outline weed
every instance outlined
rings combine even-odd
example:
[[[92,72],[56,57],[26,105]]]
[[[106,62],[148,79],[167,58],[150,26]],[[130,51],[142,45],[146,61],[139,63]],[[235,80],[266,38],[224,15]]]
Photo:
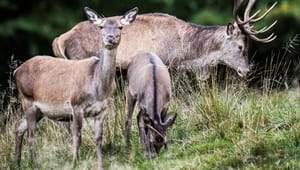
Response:
[[[258,70],[265,80],[261,90],[250,88],[238,79],[232,78],[231,70],[221,76],[226,80],[222,81],[217,75],[212,75],[211,79],[203,83],[189,75],[182,73],[172,74],[173,97],[171,101],[170,112],[177,112],[178,116],[174,125],[168,130],[169,152],[161,151],[159,157],[149,160],[143,157],[142,148],[139,139],[138,129],[135,116],[137,111],[135,111],[133,118],[131,141],[132,147],[128,154],[125,150],[125,139],[124,134],[126,103],[125,91],[127,86],[125,80],[121,77],[115,95],[104,125],[103,155],[104,167],[108,169],[176,169],[180,170],[203,169],[300,169],[300,120],[299,116],[300,104],[299,89],[286,88],[285,90],[277,90],[272,88],[278,87],[274,77],[278,76],[278,67],[271,66],[264,71]],[[72,142],[69,146],[64,143],[64,133],[62,123],[44,119],[37,126],[37,150],[38,160],[41,169],[72,169]],[[10,78],[10,87],[0,94],[0,121],[5,123],[1,124],[0,143],[0,169],[15,169],[14,156],[14,125],[21,115],[21,108],[16,97],[15,88]],[[94,169],[97,165],[97,160],[94,136],[93,120],[85,120],[83,124],[82,141],[79,155],[79,161],[76,169]],[[33,168],[26,139],[22,151],[21,169],[29,169]],[[283,77],[279,83],[285,82]],[[284,66],[289,67],[288,63]]]

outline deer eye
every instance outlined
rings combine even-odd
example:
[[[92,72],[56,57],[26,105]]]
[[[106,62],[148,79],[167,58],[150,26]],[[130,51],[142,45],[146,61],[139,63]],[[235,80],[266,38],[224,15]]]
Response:
[[[242,50],[242,46],[240,45],[238,46],[239,50]]]
[[[123,26],[119,26],[118,29],[122,30],[123,28]]]

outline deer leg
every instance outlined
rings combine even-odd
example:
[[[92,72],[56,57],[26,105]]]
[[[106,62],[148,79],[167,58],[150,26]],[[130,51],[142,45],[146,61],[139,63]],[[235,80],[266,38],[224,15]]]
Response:
[[[71,124],[68,120],[68,122],[63,122],[64,132],[64,136],[65,144],[69,144],[70,143],[71,129],[70,128]]]
[[[167,115],[168,107],[164,107],[162,110],[161,114],[161,118],[162,122],[165,122],[166,120]]]
[[[15,142],[16,143],[15,150],[15,159],[18,167],[20,167],[21,154],[22,148],[22,144],[24,133],[27,131],[28,127],[27,122],[25,117],[22,118],[22,119],[17,122],[15,126],[16,132],[15,131],[16,135]]]
[[[167,115],[168,107],[165,107],[162,111],[161,116],[162,122],[165,122],[166,120]],[[166,142],[165,141],[164,146],[165,152],[168,152],[168,143]]]
[[[97,149],[98,165],[98,169],[101,170],[103,169],[102,158],[102,146],[103,130],[103,121],[107,112],[107,110],[104,111],[98,115],[100,116],[96,118],[96,124],[95,128],[96,132],[96,145]]]
[[[129,151],[130,146],[131,148],[130,141],[130,132],[132,121],[132,116],[136,102],[136,98],[135,98],[131,95],[129,91],[127,93],[127,110],[125,126],[126,145],[126,150]]]
[[[78,154],[79,148],[81,144],[81,133],[83,117],[83,113],[82,115],[81,112],[74,112],[73,110],[73,126],[74,130],[73,139],[74,148],[73,153],[73,166],[75,167],[76,164],[78,160]]]
[[[147,139],[147,137],[145,129],[145,123],[143,119],[143,117],[144,111],[142,110],[141,109],[137,116],[137,121],[139,129],[140,139],[142,146],[143,146],[144,154],[145,157],[149,157],[150,156],[149,151],[150,153],[150,148],[149,139]]]
[[[28,129],[28,142],[31,155],[34,165],[34,166],[36,169],[38,168],[36,152],[35,134],[36,129],[36,125],[38,121],[42,118],[42,116],[38,110],[33,106],[26,111],[25,112]]]

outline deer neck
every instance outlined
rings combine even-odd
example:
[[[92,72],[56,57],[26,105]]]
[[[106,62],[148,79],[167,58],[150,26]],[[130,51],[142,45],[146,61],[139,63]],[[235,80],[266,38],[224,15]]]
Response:
[[[221,37],[219,37],[221,32],[223,32],[223,30],[222,26],[204,26],[192,24],[191,24],[186,27],[185,33],[183,39],[183,45],[185,50],[185,55],[189,60],[202,58],[204,60],[210,60],[206,57],[212,53],[219,50],[221,47],[222,42],[220,41]]]
[[[106,91],[111,91],[110,88],[113,83],[115,79],[116,62],[116,58],[117,48],[110,49],[104,48],[103,50],[103,54],[104,55],[100,56],[101,63],[100,72],[100,85],[99,90],[100,94],[105,94]],[[104,97],[105,97],[105,95],[101,95]]]
[[[112,49],[110,49],[104,48],[103,52],[102,61],[103,65],[102,63],[102,70],[101,70],[104,76],[105,75],[111,75],[116,72],[113,70],[115,70],[116,60],[117,49],[116,48]]]

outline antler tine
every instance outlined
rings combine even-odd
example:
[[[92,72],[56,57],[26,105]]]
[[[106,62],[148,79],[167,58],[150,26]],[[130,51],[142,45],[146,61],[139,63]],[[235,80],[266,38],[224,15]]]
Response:
[[[257,22],[263,19],[277,4],[277,1],[274,3],[273,4],[264,14],[259,17],[255,19],[253,19],[249,22]]]
[[[250,38],[258,42],[267,43],[273,41],[275,39],[276,39],[277,36],[276,35],[275,36],[273,32],[271,35],[266,38],[259,38],[251,34],[248,35]]]
[[[256,41],[265,43],[273,41],[276,37],[273,33],[266,38],[258,38],[256,35],[264,33],[270,30],[277,22],[278,21],[274,21],[271,25],[267,26],[264,27],[258,30],[254,30],[252,26],[250,26],[250,23],[252,23],[260,21],[277,5],[277,2],[273,3],[271,7],[266,10],[262,15],[257,17],[257,16],[260,12],[260,10],[257,10],[254,14],[250,16],[251,11],[256,1],[257,0],[248,0],[248,3],[244,13],[244,17],[242,21],[238,15],[238,13],[239,9],[243,1],[239,0],[234,0],[234,16],[237,23],[240,29],[247,35],[252,39]]]
[[[250,32],[246,32],[253,35],[260,34],[264,33],[271,29],[277,22],[277,20],[275,21],[271,24],[272,25],[266,26],[257,31],[252,29],[253,27],[254,26],[250,26],[250,29],[248,31]]]
[[[244,0],[234,0],[234,5],[233,14],[235,18],[238,17],[238,12],[241,5],[243,1]]]
[[[234,6],[234,15],[239,25],[244,25],[252,21],[254,17],[256,17],[260,11],[260,10],[257,11],[250,17],[249,18],[250,12],[252,10],[253,6],[256,1],[257,0],[249,0],[249,1],[244,13],[244,20],[241,20],[239,16],[238,17],[238,12],[241,5],[243,1],[237,1],[235,0],[234,3],[235,3]]]
[[[243,21],[237,16],[238,23],[241,25],[244,25],[250,22],[252,22],[253,18],[256,17],[257,14],[259,14],[260,10],[257,11],[250,17],[246,20]]]
[[[257,31],[250,29],[249,29],[242,27],[245,29],[243,29],[246,34],[247,35],[253,40],[260,42],[267,43],[273,41],[277,36],[273,33],[266,38],[259,38],[255,35],[260,34],[260,33],[261,32]],[[276,24],[273,23],[272,25],[267,28],[268,29],[272,26]]]
[[[248,22],[252,21],[250,19],[249,21],[250,16],[249,18],[250,14],[250,13],[256,1],[257,0],[249,0],[246,8],[244,14],[244,20],[249,20]]]
[[[244,25],[250,22],[252,23],[257,22],[263,19],[272,9],[276,6],[278,2],[276,1],[264,14],[257,18],[255,18],[260,12],[261,10],[260,9],[258,10],[246,20],[242,21],[237,15],[239,22],[239,24]]]
[[[257,31],[255,31],[257,35],[258,34],[264,33],[270,30],[277,22],[277,21],[278,20],[274,21],[271,25],[263,27],[263,28]]]

